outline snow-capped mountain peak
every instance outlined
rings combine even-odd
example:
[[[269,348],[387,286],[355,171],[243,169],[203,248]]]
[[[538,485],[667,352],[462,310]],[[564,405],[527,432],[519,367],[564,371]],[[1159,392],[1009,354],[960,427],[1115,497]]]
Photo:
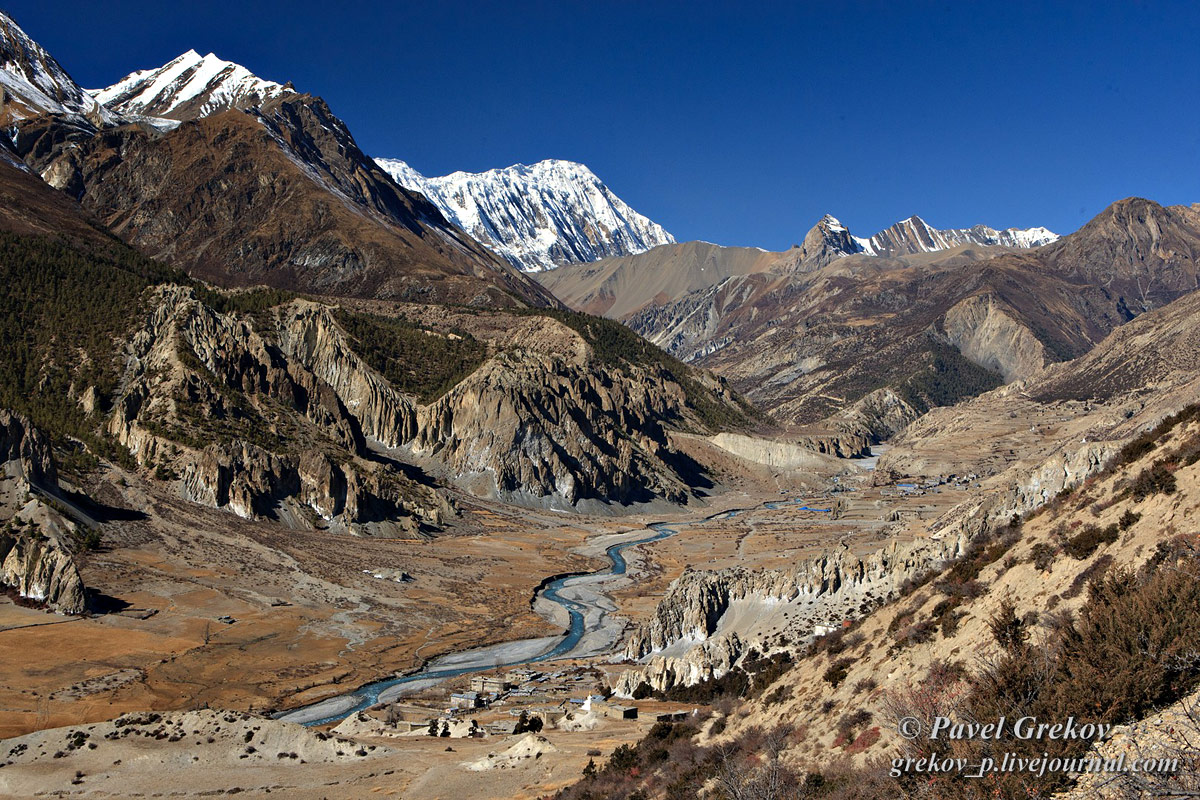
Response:
[[[114,120],[114,115],[96,101],[72,79],[53,57],[31,38],[8,16],[0,12],[0,123],[6,124],[44,113],[83,115],[96,124],[105,124]]]
[[[1043,227],[1035,227],[1027,229],[1011,228],[1000,231],[982,224],[962,229],[935,229],[919,217],[914,215],[893,225],[869,238],[851,236],[857,252],[869,255],[900,255],[939,251],[967,244],[1029,248],[1038,247],[1056,241],[1060,236]]]
[[[112,110],[127,114],[178,120],[194,119],[232,108],[248,108],[260,105],[268,99],[295,92],[291,84],[281,84],[260,78],[239,64],[219,58],[212,53],[202,56],[194,50],[189,50],[160,68],[136,71],[109,87],[91,92],[96,99]]]
[[[457,172],[441,177],[427,178],[401,160],[380,158],[375,161],[402,186],[425,195],[452,222],[523,271],[540,271],[571,263],[591,262],[604,257],[640,253],[662,244],[674,243],[674,238],[660,226],[633,210],[610,190],[586,165],[554,158],[529,165],[520,164],[479,173]]]

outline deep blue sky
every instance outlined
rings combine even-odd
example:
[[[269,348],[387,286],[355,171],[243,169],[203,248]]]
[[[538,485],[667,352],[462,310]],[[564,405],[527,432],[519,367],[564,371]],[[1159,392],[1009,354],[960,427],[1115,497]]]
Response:
[[[916,212],[937,227],[1045,225],[1063,234],[1074,230],[1114,199],[1137,194],[1165,203],[1200,202],[1200,4],[1194,3],[688,3],[616,2],[339,4],[330,0],[250,3],[60,2],[9,0],[3,7],[86,88],[110,84],[134,69],[158,66],[190,48],[242,63],[258,74],[323,96],[371,155],[401,157],[426,174],[479,170],[551,157],[583,161],[629,203],[683,239],[782,249],[798,241],[822,213],[831,212],[862,236]]]

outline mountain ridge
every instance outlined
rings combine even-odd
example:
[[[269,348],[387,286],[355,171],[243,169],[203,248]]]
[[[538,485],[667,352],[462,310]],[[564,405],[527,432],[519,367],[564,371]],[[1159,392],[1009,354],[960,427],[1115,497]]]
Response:
[[[1185,206],[1166,208],[1146,200],[1119,200],[1077,232],[1040,248],[1021,250],[964,245],[950,250],[893,257],[854,255],[834,259],[814,269],[803,260],[725,278],[660,305],[647,305],[625,318],[628,325],[682,360],[710,368],[779,419],[805,424],[819,422],[880,390],[899,391],[916,413],[930,405],[945,405],[994,385],[1025,377],[1050,363],[1079,357],[1116,328],[1139,314],[1195,290],[1200,259],[1200,214]],[[816,242],[826,247],[840,233],[827,221]],[[788,251],[813,260],[823,251],[810,248]],[[558,291],[570,303],[578,296]]]
[[[958,250],[970,251],[981,257],[1057,241],[1059,236],[1043,228],[1020,229],[1010,228],[1001,232],[981,224],[967,229],[935,230],[916,217],[898,223],[868,239],[855,236],[838,218],[826,213],[806,234],[802,242],[784,251],[773,252],[755,248],[731,247],[698,241],[661,245],[644,253],[604,259],[588,264],[574,264],[535,274],[535,278],[573,308],[625,320],[641,310],[682,299],[688,293],[708,289],[735,275],[765,272],[781,274],[813,272],[843,258],[870,259],[879,269],[896,265],[905,258],[937,257]],[[904,225],[916,219],[920,224]]]
[[[1025,249],[1043,246],[1058,240],[1060,236],[1041,226],[1026,229],[1012,228],[997,230],[982,224],[960,229],[935,229],[918,216],[914,215],[898,222],[867,239],[853,237],[861,252],[871,255],[896,255],[940,251],[967,244],[1011,247]]]
[[[111,124],[119,118],[97,101],[73,79],[49,53],[23,31],[9,16],[0,11],[0,121],[6,124],[47,113],[77,115],[97,124]]]

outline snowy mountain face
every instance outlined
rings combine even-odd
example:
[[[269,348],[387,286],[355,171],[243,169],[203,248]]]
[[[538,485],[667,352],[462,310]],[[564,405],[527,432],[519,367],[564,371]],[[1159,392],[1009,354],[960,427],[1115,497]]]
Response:
[[[78,85],[44,49],[34,41],[9,17],[0,12],[0,123],[9,124],[44,113],[71,114],[87,117],[93,124],[106,124],[115,120],[115,116]]]
[[[906,255],[943,250],[967,244],[986,245],[998,245],[1019,248],[1034,248],[1053,242],[1061,237],[1043,227],[1024,229],[1011,228],[1000,231],[981,224],[970,228],[941,230],[931,227],[919,217],[914,216],[895,224],[868,239],[860,237],[852,237],[857,252],[873,255]]]
[[[110,109],[124,114],[169,119],[179,121],[198,118],[233,108],[245,109],[260,106],[269,99],[296,92],[290,84],[281,84],[259,78],[241,65],[221,59],[211,53],[202,57],[192,49],[160,68],[136,71],[109,87],[91,92],[97,99]]]
[[[633,210],[584,165],[562,160],[546,160],[530,166],[520,165],[478,173],[456,172],[443,177],[427,178],[399,159],[375,160],[403,187],[424,194],[452,222],[517,267],[530,273],[568,264],[595,261],[605,257],[636,254],[676,240],[660,226]]]

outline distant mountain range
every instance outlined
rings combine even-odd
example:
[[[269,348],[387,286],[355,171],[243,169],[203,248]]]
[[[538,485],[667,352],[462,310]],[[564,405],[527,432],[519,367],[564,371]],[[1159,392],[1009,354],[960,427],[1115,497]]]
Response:
[[[380,158],[375,160],[402,186],[425,195],[453,223],[517,267],[528,272],[540,272],[568,265],[594,262],[607,258],[637,255],[658,246],[677,243],[674,237],[659,225],[639,213],[618,197],[585,165],[563,160],[546,160],[530,166],[520,165],[478,173],[457,172],[441,177],[427,178],[400,159]],[[1044,227],[999,230],[980,224],[969,228],[938,230],[914,215],[868,238],[854,236],[834,216],[826,215],[806,238],[807,254],[824,263],[846,255],[895,256],[942,251],[969,244],[1021,248],[1041,247],[1060,238]]]
[[[871,255],[897,255],[940,251],[966,244],[1028,248],[1038,247],[1056,241],[1060,236],[1043,227],[1025,229],[1013,228],[997,230],[982,224],[968,228],[939,230],[931,227],[917,215],[899,222],[867,239],[853,237],[859,251]]]
[[[595,261],[605,257],[638,254],[656,246],[675,242],[674,237],[659,225],[640,214],[613,193],[587,166],[573,162],[550,159],[528,166],[520,164],[479,173],[456,172],[442,177],[426,178],[401,160],[382,158],[376,161],[401,185],[428,198],[456,225],[522,270],[536,272],[568,264]]]
[[[837,258],[858,254],[889,257],[938,252],[965,245],[996,246],[1024,249],[1038,247],[1056,241],[1060,236],[1043,227],[1024,229],[1010,228],[1002,231],[980,224],[969,228],[940,230],[932,227],[918,216],[909,217],[868,238],[853,236],[845,225],[828,213],[810,230],[801,246],[801,259],[809,265],[822,266]]]
[[[657,248],[652,252],[611,257],[538,275],[538,279],[569,306],[623,320],[642,308],[670,303],[687,293],[707,289],[731,276],[763,272],[811,272],[848,257],[884,260],[938,253],[966,247],[1016,249],[1029,249],[1055,242],[1061,237],[1045,228],[995,230],[982,224],[963,229],[937,230],[914,215],[868,238],[856,237],[836,218],[826,213],[808,232],[800,243],[781,253],[742,247],[725,247],[705,242],[692,242]]]
[[[555,159],[478,173],[457,172],[441,177],[426,177],[398,158],[379,158],[376,163],[404,189],[422,194],[453,224],[521,271],[538,272],[566,265],[637,254],[677,240],[661,226],[633,209],[583,164]],[[248,110],[303,97],[292,84],[262,79],[240,64],[190,50],[160,67],[135,71],[108,87],[84,91],[49,54],[8,19],[0,20],[0,87],[4,92],[3,117],[13,122],[45,113],[76,115],[99,127],[136,121],[162,129],[232,109]],[[938,251],[967,243],[1033,248],[1058,238],[1044,228],[997,230],[981,225],[966,229],[936,230],[915,215],[869,238],[852,237],[836,219],[828,215],[822,222],[830,236],[826,259],[852,254],[889,255]]]

